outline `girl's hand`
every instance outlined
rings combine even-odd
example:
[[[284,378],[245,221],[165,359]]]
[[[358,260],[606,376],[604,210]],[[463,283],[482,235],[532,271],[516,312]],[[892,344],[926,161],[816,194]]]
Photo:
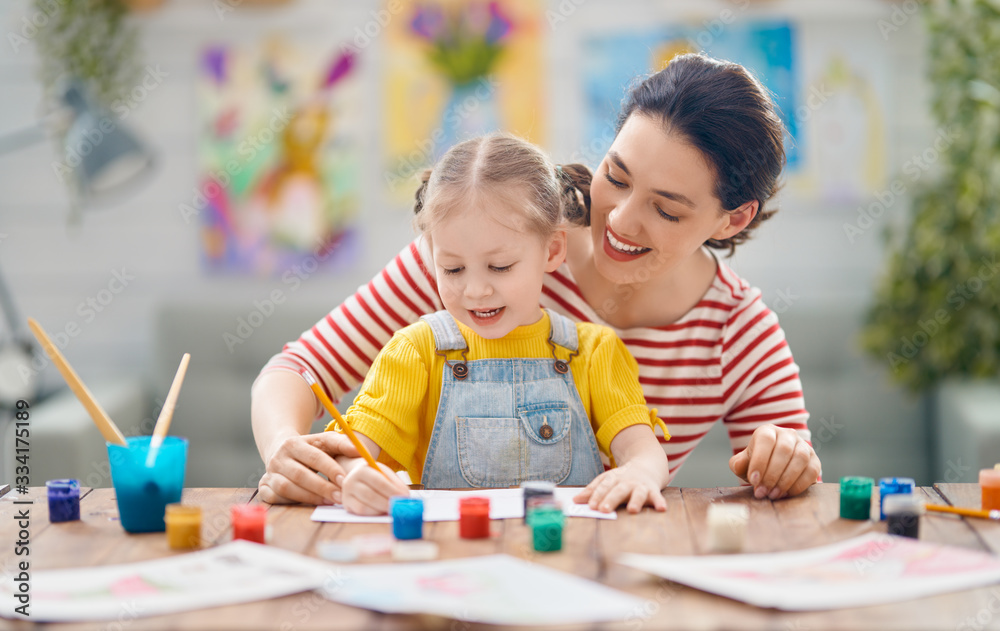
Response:
[[[328,505],[334,503],[334,493],[339,492],[346,472],[335,460],[333,456],[359,457],[358,453],[346,436],[335,432],[321,432],[316,434],[296,435],[284,439],[267,460],[266,471],[260,480],[258,486],[260,497],[266,503],[300,503],[316,505]],[[326,475],[325,479],[316,473]]]
[[[388,512],[389,498],[393,496],[409,496],[409,487],[387,466],[378,462],[380,469],[388,474],[389,480],[362,460],[356,463],[343,481],[342,503],[349,512],[360,515],[382,515]],[[338,493],[334,497],[342,495]]]
[[[666,501],[654,476],[637,462],[630,462],[599,475],[574,498],[575,503],[587,503],[591,509],[607,512],[613,511],[622,503],[627,501],[627,510],[631,513],[639,513],[646,504],[658,511],[666,511]]]
[[[757,499],[769,498],[773,500],[798,495],[817,482],[821,471],[821,463],[813,448],[793,429],[768,424],[758,427],[752,435],[747,448],[733,456],[729,462],[730,468],[737,476],[750,483],[754,488],[754,494]]]

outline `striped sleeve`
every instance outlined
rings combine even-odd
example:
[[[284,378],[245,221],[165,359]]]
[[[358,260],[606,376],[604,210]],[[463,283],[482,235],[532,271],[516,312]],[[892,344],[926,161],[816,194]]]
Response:
[[[418,237],[401,251],[387,266],[297,339],[286,344],[281,351],[270,359],[261,371],[261,375],[277,370],[290,370],[301,374],[304,370],[312,373],[333,401],[339,401],[342,396],[361,382],[378,353],[396,331],[418,320],[420,316],[440,310],[442,306],[428,261],[428,256],[422,239]]]
[[[733,453],[741,451],[746,447],[754,429],[768,423],[794,429],[808,442],[811,438],[807,423],[809,415],[805,408],[798,367],[795,363],[777,317],[762,301],[759,290],[749,289],[744,293],[740,302],[732,311],[726,323],[722,339],[722,365],[723,397],[728,411],[723,419],[728,430]]]

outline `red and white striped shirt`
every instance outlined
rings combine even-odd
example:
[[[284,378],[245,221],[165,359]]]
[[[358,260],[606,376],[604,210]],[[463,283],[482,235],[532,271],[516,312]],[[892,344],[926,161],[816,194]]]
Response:
[[[754,429],[768,422],[797,430],[807,442],[810,438],[799,373],[775,314],[762,303],[760,290],[751,287],[720,260],[716,276],[700,302],[678,321],[667,326],[614,329],[638,362],[640,382],[648,405],[657,409],[673,437],[662,445],[669,459],[671,479],[715,422],[725,422],[734,454],[745,448]],[[443,309],[427,254],[418,237],[368,283],[276,355],[264,367],[261,374],[273,370],[311,371],[334,401],[360,383],[379,351],[397,330],[416,321],[422,315]],[[584,299],[566,264],[545,277],[540,304],[577,320],[607,325]]]

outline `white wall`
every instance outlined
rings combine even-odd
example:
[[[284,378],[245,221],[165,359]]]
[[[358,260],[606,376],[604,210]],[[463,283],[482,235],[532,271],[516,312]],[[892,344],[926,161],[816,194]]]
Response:
[[[219,17],[215,9],[225,4],[200,0],[172,0],[156,12],[134,18],[142,30],[145,62],[169,74],[128,119],[160,153],[160,168],[150,186],[124,204],[87,215],[79,226],[67,227],[67,198],[49,166],[56,156],[50,143],[0,157],[0,236],[0,266],[24,315],[34,316],[53,333],[74,322],[81,328],[64,351],[83,378],[129,374],[151,376],[153,316],[159,304],[178,299],[245,305],[248,314],[256,300],[281,287],[279,280],[207,276],[199,267],[199,226],[183,221],[177,205],[190,199],[196,175],[195,88],[197,54],[204,42],[256,40],[278,29],[292,33],[297,40],[324,42],[349,40],[381,4],[373,0],[361,2],[301,0],[271,9],[244,7]],[[737,271],[762,288],[766,301],[775,299],[779,290],[798,296],[788,312],[819,313],[835,305],[858,318],[869,298],[883,258],[879,229],[905,210],[906,203],[894,204],[878,225],[850,244],[842,225],[856,220],[858,203],[832,204],[788,194],[781,199],[782,211],[731,260]],[[730,0],[667,2],[580,0],[549,0],[549,9],[569,13],[548,35],[550,149],[557,160],[579,151],[583,118],[576,104],[581,73],[577,44],[580,37],[608,25],[682,19],[709,19],[746,2]],[[349,274],[313,277],[288,299],[292,302],[332,304],[368,278],[411,238],[408,209],[393,206],[382,190],[379,133],[379,107],[365,107],[363,162],[363,257]],[[923,75],[925,35],[916,17],[883,40],[890,70],[891,113],[888,119],[890,178],[898,174],[905,160],[929,146],[934,136]],[[6,35],[19,32],[31,9],[28,0],[5,2],[0,32],[0,133],[31,124],[38,114],[40,89],[33,73],[36,59],[31,45],[15,53]],[[878,20],[890,20],[893,3],[877,0],[776,0],[739,11],[740,19],[785,14],[796,20],[805,36],[816,28],[878,31]],[[116,269],[136,276],[108,307],[89,322],[76,309],[108,284]],[[377,40],[362,57],[366,95],[374,105],[380,100],[379,48]],[[54,384],[61,380],[50,368],[44,378]],[[800,44],[808,51],[807,36]]]

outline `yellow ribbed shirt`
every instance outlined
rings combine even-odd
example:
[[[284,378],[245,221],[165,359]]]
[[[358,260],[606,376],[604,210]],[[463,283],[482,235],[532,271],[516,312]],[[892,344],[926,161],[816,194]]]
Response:
[[[397,469],[405,469],[413,481],[419,481],[434,424],[441,392],[444,358],[436,354],[432,329],[426,322],[420,321],[398,331],[375,358],[358,395],[345,416],[352,428],[373,440],[382,450],[379,460]],[[571,374],[588,415],[600,450],[610,457],[610,442],[622,429],[637,424],[652,425],[654,415],[647,407],[638,379],[638,365],[619,338],[610,328],[590,323],[576,323],[580,353],[570,361]],[[460,322],[458,326],[469,347],[467,360],[499,358],[552,358],[552,351],[547,341],[550,331],[549,315],[543,311],[542,318],[534,324],[518,327],[501,339],[484,339]],[[556,357],[567,361],[570,352],[557,346]],[[449,360],[460,359],[460,351],[449,351]],[[335,423],[329,423],[327,430],[335,430]]]

